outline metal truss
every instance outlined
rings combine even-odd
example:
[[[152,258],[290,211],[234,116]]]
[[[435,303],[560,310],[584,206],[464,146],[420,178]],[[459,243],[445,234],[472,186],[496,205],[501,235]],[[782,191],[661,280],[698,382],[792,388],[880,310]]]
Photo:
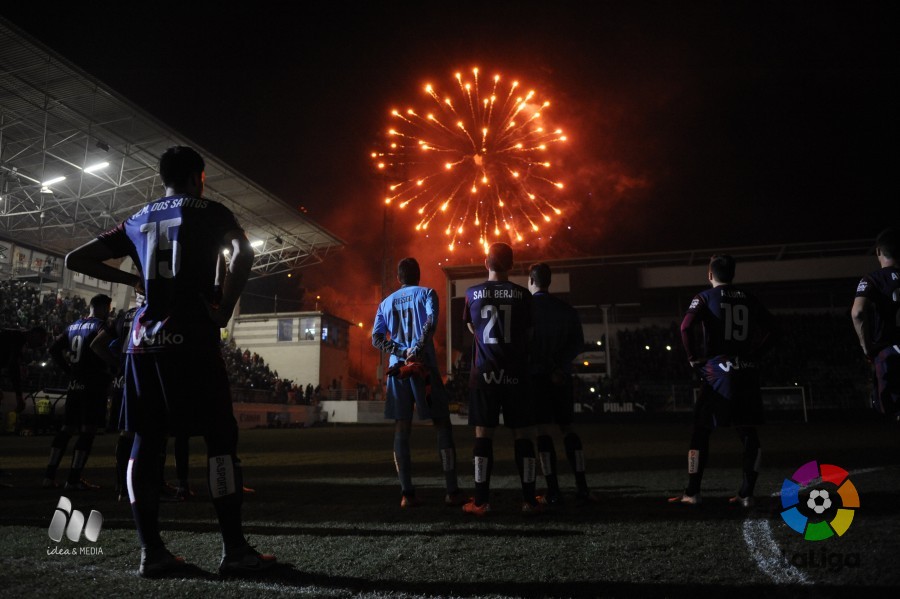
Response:
[[[207,160],[206,196],[223,203],[233,211],[255,245],[254,277],[274,274],[321,262],[329,252],[344,246],[344,242],[274,196],[110,90],[0,18],[0,237],[62,255],[120,222],[142,206],[164,192],[155,167],[159,156],[168,147],[178,144],[195,146]]]

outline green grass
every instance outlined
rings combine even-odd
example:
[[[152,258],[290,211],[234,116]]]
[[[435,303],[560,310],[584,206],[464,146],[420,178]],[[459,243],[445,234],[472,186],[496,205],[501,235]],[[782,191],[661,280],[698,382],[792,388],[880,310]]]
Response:
[[[104,485],[100,491],[68,494],[76,509],[101,511],[105,521],[97,544],[103,555],[47,555],[48,550],[93,545],[86,541],[53,543],[46,532],[61,491],[38,488],[51,437],[0,437],[0,466],[13,474],[4,480],[14,487],[0,490],[0,593],[4,597],[104,596],[227,597],[297,595],[315,597],[472,597],[758,595],[827,597],[859,592],[872,596],[900,583],[900,526],[896,518],[900,489],[900,448],[897,428],[875,421],[845,423],[777,424],[760,429],[766,458],[758,486],[759,502],[748,515],[726,504],[739,481],[739,447],[733,431],[725,429],[713,435],[710,461],[704,484],[705,504],[699,509],[671,506],[663,500],[683,487],[689,424],[625,422],[582,425],[591,486],[600,491],[603,501],[597,506],[577,506],[570,492],[565,506],[537,519],[518,514],[520,494],[508,431],[498,430],[492,500],[495,514],[479,520],[442,505],[443,490],[433,432],[426,426],[413,431],[414,478],[427,505],[415,510],[399,510],[399,491],[391,459],[392,429],[388,426],[337,426],[308,429],[242,431],[240,450],[247,484],[258,491],[245,499],[245,528],[253,543],[291,565],[260,581],[218,581],[214,576],[221,550],[213,510],[204,487],[205,461],[202,439],[192,439],[191,475],[199,496],[189,503],[161,505],[164,537],[173,551],[184,556],[204,573],[190,579],[147,581],[136,576],[139,551],[128,505],[112,497],[114,434],[98,437],[85,478]],[[851,470],[863,504],[846,536],[818,543],[804,541],[781,522],[777,492],[783,479],[812,458]],[[769,523],[771,548],[794,560],[809,585],[780,584],[754,560],[743,532],[748,518]],[[455,428],[462,488],[471,489],[471,430]],[[810,549],[819,557],[841,554],[841,568],[807,563]],[[563,486],[572,489],[572,480],[558,442]],[[167,476],[175,478],[170,458]],[[66,475],[67,455],[59,479]]]

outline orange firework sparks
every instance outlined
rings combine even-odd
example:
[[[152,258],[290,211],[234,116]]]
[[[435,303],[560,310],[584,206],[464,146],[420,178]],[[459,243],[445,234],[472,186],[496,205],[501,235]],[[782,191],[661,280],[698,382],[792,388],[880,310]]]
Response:
[[[553,202],[565,185],[552,177],[551,147],[567,140],[561,129],[549,127],[545,117],[551,103],[537,99],[536,91],[524,91],[519,81],[503,82],[500,75],[495,75],[484,89],[480,88],[479,69],[474,68],[470,80],[456,72],[453,93],[442,93],[429,83],[422,90],[430,100],[424,109],[392,110],[386,146],[371,156],[380,171],[388,173],[398,181],[389,185],[385,203],[414,211],[417,216],[416,230],[428,234],[436,232],[443,236],[449,250],[475,240],[486,249],[493,241],[507,241],[516,245],[547,227],[563,212]]]

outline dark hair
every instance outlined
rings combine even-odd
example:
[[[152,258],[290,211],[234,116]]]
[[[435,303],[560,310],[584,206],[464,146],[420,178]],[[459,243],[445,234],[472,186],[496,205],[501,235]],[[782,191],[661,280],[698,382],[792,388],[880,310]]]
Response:
[[[876,239],[876,248],[881,250],[882,255],[889,259],[893,259],[897,257],[900,244],[900,230],[896,227],[889,227],[881,232]]]
[[[182,187],[186,186],[191,176],[205,171],[205,163],[202,157],[192,148],[185,146],[171,146],[162,155],[159,162],[159,172],[164,185],[168,187]]]
[[[498,272],[507,272],[513,267],[513,250],[508,244],[501,242],[496,242],[489,247],[488,254],[486,261],[488,267],[491,271]]]
[[[405,285],[417,285],[420,279],[420,268],[418,263],[415,258],[408,257],[401,260],[398,264],[398,278],[401,283]]]
[[[549,287],[551,283],[551,268],[545,263],[535,263],[530,268],[530,278],[537,287],[541,289],[545,289]]]
[[[104,294],[97,294],[91,298],[89,303],[91,307],[96,309],[102,307],[107,307],[111,305],[112,299],[108,296]]]
[[[710,258],[709,269],[715,279],[722,283],[730,283],[733,281],[736,267],[735,260],[731,255],[725,254],[715,254]]]

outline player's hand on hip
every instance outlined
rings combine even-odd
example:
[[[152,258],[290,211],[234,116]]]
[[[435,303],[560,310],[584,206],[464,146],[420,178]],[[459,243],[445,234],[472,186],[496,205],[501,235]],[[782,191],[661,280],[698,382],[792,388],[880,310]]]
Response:
[[[220,328],[225,328],[232,315],[231,311],[227,311],[220,305],[214,305],[207,303],[206,306],[211,320]]]

